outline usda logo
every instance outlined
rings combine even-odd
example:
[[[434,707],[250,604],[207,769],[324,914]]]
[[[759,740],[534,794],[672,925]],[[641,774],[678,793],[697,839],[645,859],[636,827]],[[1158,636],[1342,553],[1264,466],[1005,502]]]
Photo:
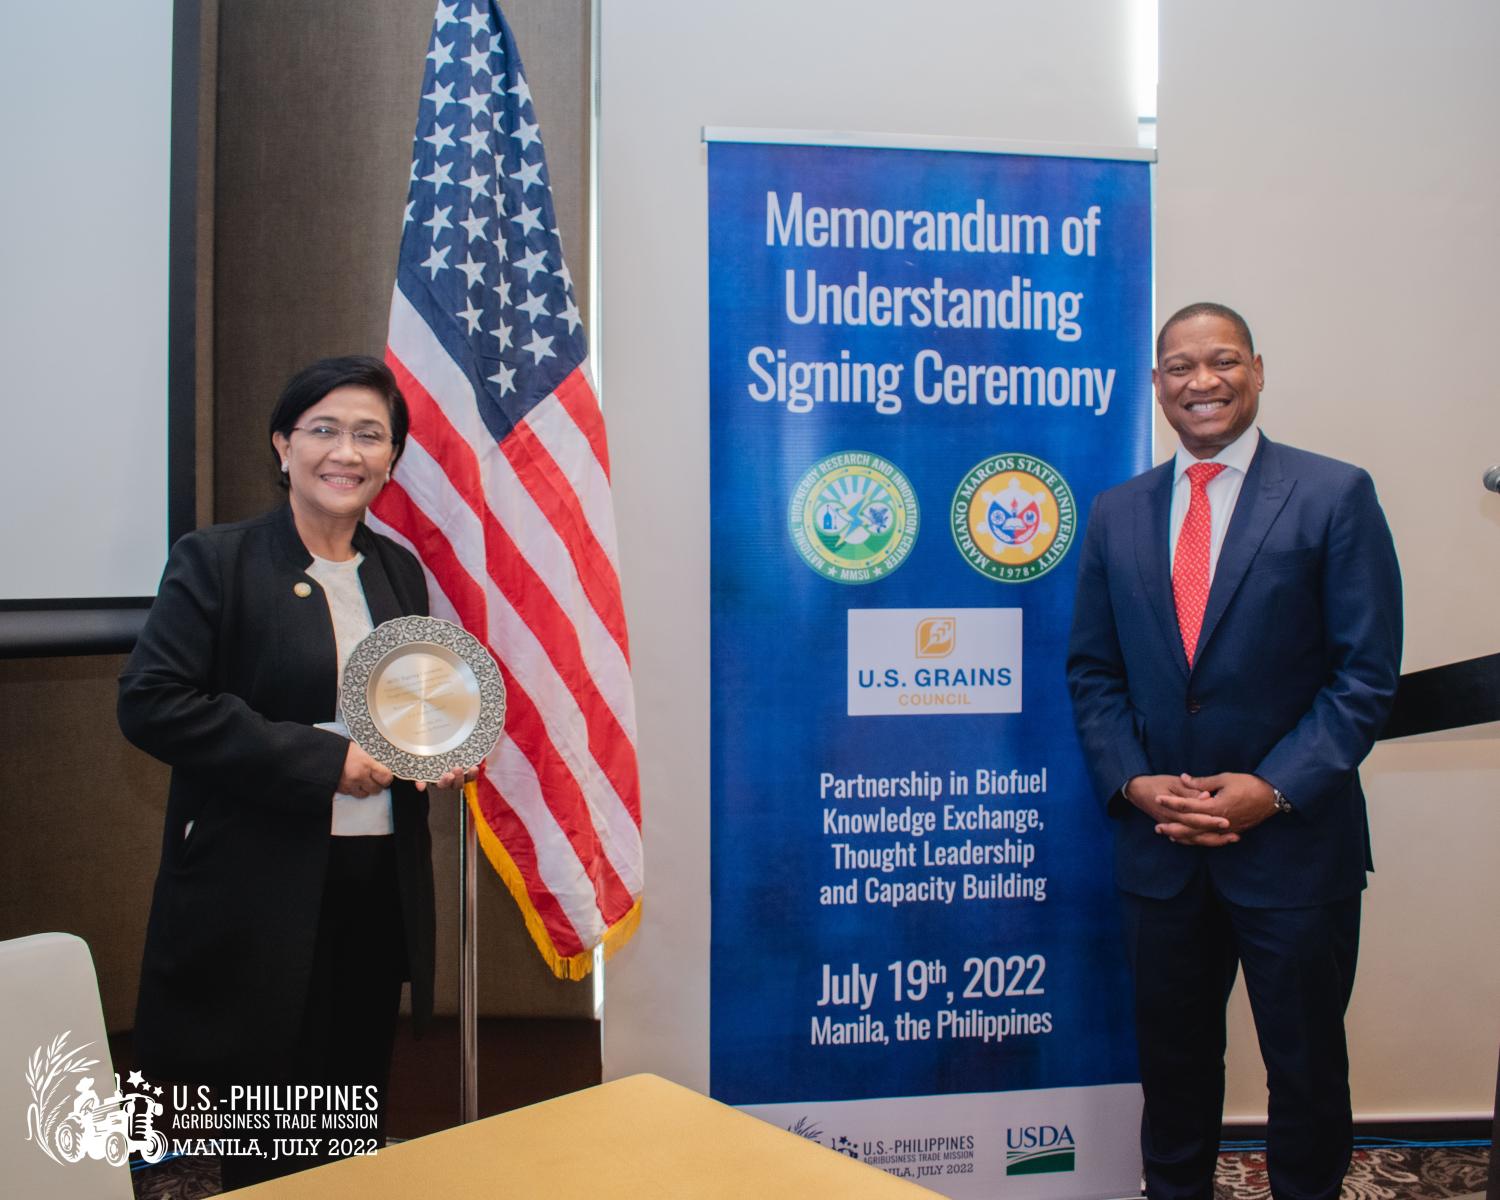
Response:
[[[1006,1176],[1074,1171],[1075,1167],[1076,1146],[1068,1125],[1058,1126],[1044,1124],[1008,1128],[1006,1138]]]
[[[1076,534],[1077,516],[1073,495],[1064,478],[1049,464],[1029,454],[1011,452],[993,455],[972,468],[955,492],[950,515],[952,532],[960,553],[973,568],[995,580],[1010,583],[1028,582],[1047,572],[1065,556]]]
[[[788,505],[791,537],[802,559],[823,577],[845,584],[863,584],[884,577],[899,567],[913,548],[919,525],[918,505],[912,486],[903,473],[890,462],[872,453],[853,451],[834,454],[816,463],[800,480]]]

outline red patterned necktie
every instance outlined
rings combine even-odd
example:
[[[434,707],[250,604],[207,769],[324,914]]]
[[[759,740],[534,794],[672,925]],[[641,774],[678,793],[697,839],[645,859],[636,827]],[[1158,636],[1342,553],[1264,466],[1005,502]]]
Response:
[[[1224,463],[1196,463],[1185,471],[1191,488],[1189,506],[1179,534],[1172,570],[1173,592],[1182,640],[1188,663],[1192,665],[1205,610],[1210,584],[1211,508],[1206,489],[1207,483],[1225,469]]]

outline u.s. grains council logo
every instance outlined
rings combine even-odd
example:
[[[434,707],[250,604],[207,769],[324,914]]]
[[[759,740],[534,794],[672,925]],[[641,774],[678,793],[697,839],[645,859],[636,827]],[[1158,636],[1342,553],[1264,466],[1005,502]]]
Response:
[[[919,513],[915,492],[905,475],[889,461],[868,452],[850,451],[827,456],[809,469],[799,481],[789,504],[789,524],[793,542],[803,560],[823,577],[845,584],[861,584],[877,580],[897,569],[910,553],[918,533]]]
[[[951,529],[960,553],[972,567],[994,580],[1010,583],[1028,582],[1048,572],[1065,556],[1076,534],[1077,514],[1073,496],[1064,478],[1048,463],[1025,453],[1005,452],[988,457],[970,470],[955,492],[951,513]]]

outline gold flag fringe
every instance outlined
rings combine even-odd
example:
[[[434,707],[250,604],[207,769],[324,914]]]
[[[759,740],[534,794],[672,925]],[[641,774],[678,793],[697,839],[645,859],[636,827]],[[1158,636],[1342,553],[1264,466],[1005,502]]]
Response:
[[[561,955],[556,949],[542,919],[531,902],[523,877],[503,845],[483,817],[479,805],[477,783],[465,782],[464,793],[481,847],[520,910],[526,927],[537,949],[556,977],[580,982],[590,974],[593,964],[593,948],[570,956]],[[632,937],[640,923],[643,901],[639,898],[627,913],[607,930],[601,941],[606,961]]]

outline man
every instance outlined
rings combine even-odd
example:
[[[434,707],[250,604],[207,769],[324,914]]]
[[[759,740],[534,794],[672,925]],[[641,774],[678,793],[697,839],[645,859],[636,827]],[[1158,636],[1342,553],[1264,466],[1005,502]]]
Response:
[[[1210,1200],[1222,1114],[1226,1002],[1242,964],[1269,1086],[1268,1168],[1276,1200],[1336,1200],[1353,1148],[1343,1021],[1355,970],[1360,899],[1369,862],[1365,805],[1357,771],[1386,719],[1397,683],[1401,641],[1400,577],[1390,534],[1369,476],[1359,468],[1271,442],[1256,427],[1264,368],[1243,318],[1220,304],[1195,304],[1174,314],[1160,330],[1153,381],[1158,402],[1182,444],[1174,459],[1097,497],[1084,539],[1067,669],[1077,728],[1094,781],[1116,824],[1116,882],[1121,889],[1145,1101],[1141,1144],[1151,1200]]]

